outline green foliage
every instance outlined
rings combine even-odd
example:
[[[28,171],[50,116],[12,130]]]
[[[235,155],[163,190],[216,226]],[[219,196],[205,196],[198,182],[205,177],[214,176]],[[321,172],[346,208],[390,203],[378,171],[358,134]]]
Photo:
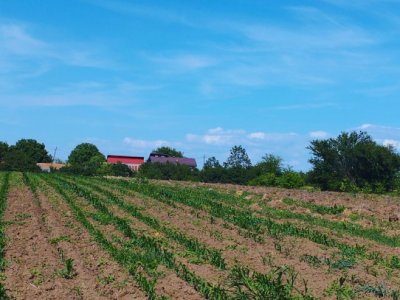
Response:
[[[93,175],[97,173],[105,159],[104,155],[100,153],[98,149],[95,145],[88,143],[82,143],[75,147],[75,148],[70,154],[68,158],[68,170],[74,173],[85,175]]]
[[[278,186],[278,178],[275,173],[267,173],[250,180],[248,183],[249,185],[254,186],[262,186],[273,187]]]
[[[205,169],[218,168],[222,167],[219,161],[213,156],[213,157],[208,158],[205,162],[203,168]]]
[[[133,175],[133,171],[126,165],[118,162],[119,163],[113,164],[111,166],[111,175],[115,176],[128,177],[132,176]]]
[[[4,142],[0,142],[0,161],[1,163],[4,159],[5,155],[8,151],[9,146],[8,145],[8,144]]]
[[[314,203],[309,202],[300,200],[296,200],[291,198],[285,198],[282,200],[284,204],[291,205],[295,205],[306,208],[310,209],[310,211],[318,213],[323,215],[328,214],[337,215],[342,213],[345,209],[345,207],[340,205],[341,206],[339,206],[335,204],[332,206],[319,205]]]
[[[13,146],[10,147],[10,150],[13,149],[19,152],[25,153],[26,155],[36,163],[47,163],[51,162],[51,158],[46,149],[44,143],[40,144],[40,143],[33,139],[21,139]]]
[[[107,200],[116,205],[136,218],[156,230],[163,233],[170,238],[176,241],[191,251],[193,251],[197,256],[221,269],[225,269],[226,265],[220,251],[215,249],[210,249],[195,239],[190,238],[177,230],[165,226],[158,220],[142,212],[140,208],[132,204],[129,204],[112,193],[98,185],[93,184],[93,180],[91,181],[81,179],[80,182],[105,196]],[[100,180],[103,186],[106,182],[104,180]]]
[[[36,140],[32,139],[20,139],[15,145],[8,147],[8,145],[4,143],[0,142],[0,160],[1,162],[0,169],[4,170],[13,171],[38,171],[41,169],[35,164],[43,162],[51,162],[51,158],[47,152],[44,144],[39,144]]]
[[[258,300],[267,299],[294,299],[295,282],[297,275],[293,270],[287,267],[283,267],[277,268],[267,274],[252,272],[247,268],[236,266],[231,270],[230,278],[232,281],[232,285],[236,290],[239,299],[260,299]],[[309,299],[313,299],[310,295],[303,295],[302,298]]]
[[[183,156],[183,152],[179,151],[174,148],[166,146],[163,146],[158,148],[152,151],[155,153],[162,154],[171,157],[177,157],[182,158]]]
[[[318,140],[312,141],[309,147],[313,156],[310,160],[314,167],[310,174],[310,180],[325,190],[342,190],[346,191],[365,188],[369,190],[379,192],[392,190],[394,188],[395,178],[400,169],[400,156],[396,153],[392,147],[387,147],[379,145],[365,132],[352,132],[350,133],[342,133],[336,139]]]
[[[164,163],[166,164],[156,163],[151,163],[147,162],[141,166],[139,170],[139,175],[145,177],[152,179],[173,180],[197,181],[199,176],[198,177],[199,171],[195,168],[193,168],[186,165],[180,164]]]
[[[224,167],[229,169],[230,168],[247,168],[251,166],[251,162],[244,147],[240,146],[233,146],[230,151],[230,155],[224,163]]]
[[[227,182],[226,181],[226,171],[215,157],[209,157],[205,162],[203,168],[200,173],[200,180],[204,182],[219,183]]]
[[[70,279],[74,278],[77,274],[75,270],[74,269],[74,262],[72,258],[69,258],[64,261],[64,267],[63,269],[59,271],[60,276],[66,279]]]
[[[294,188],[302,188],[305,184],[305,175],[301,173],[290,170],[284,170],[279,176],[275,173],[267,173],[250,180],[248,184],[252,186],[262,186],[277,187],[293,189]]]
[[[283,168],[282,163],[283,161],[281,157],[271,154],[267,154],[263,156],[261,161],[254,166],[255,174],[257,176],[259,176],[263,174],[270,174],[279,175],[283,172]]]
[[[3,217],[6,209],[7,199],[9,188],[10,173],[0,173],[1,174],[0,178],[2,178],[2,184],[0,190],[0,273],[4,272],[5,266],[6,266],[5,255],[6,240],[5,231],[5,226],[3,222]],[[5,287],[2,281],[0,281],[0,299],[11,299],[7,296]]]
[[[8,151],[5,155],[4,157],[4,161],[1,165],[1,169],[11,171],[26,171],[35,172],[40,171],[40,169],[36,164],[35,160],[30,157],[25,153],[16,149],[15,147],[11,146]]]
[[[346,277],[342,277],[338,280],[335,280],[327,290],[326,288],[324,295],[327,296],[331,296],[335,295],[337,300],[350,300],[355,298],[356,297],[356,293],[353,289],[352,287],[347,284],[346,283]]]
[[[145,289],[151,299],[158,299],[154,291],[155,282],[147,280],[144,276],[145,275],[137,270],[142,267],[147,271],[148,275],[154,273],[158,264],[160,263],[173,270],[177,276],[186,281],[202,294],[205,298],[226,299],[227,295],[225,290],[213,285],[196,275],[181,263],[176,261],[173,254],[163,247],[160,241],[152,237],[138,234],[134,232],[125,219],[116,216],[92,193],[88,190],[75,184],[59,179],[54,180],[46,176],[46,180],[55,187],[60,194],[68,201],[79,217],[80,221],[92,232],[95,233],[98,240],[110,253],[120,263],[125,266],[129,266],[129,272],[134,275],[139,285]],[[123,250],[119,250],[115,247],[88,221],[80,208],[76,206],[75,202],[72,197],[65,193],[66,190],[72,192],[76,195],[84,198],[97,210],[108,216],[110,221],[115,227],[119,231],[128,239],[127,246]],[[143,254],[129,250],[139,246],[144,250]]]
[[[305,178],[303,174],[298,172],[293,171],[289,169],[283,172],[281,176],[278,177],[277,182],[277,186],[284,188],[287,188],[291,189],[295,188],[299,188],[305,185]]]

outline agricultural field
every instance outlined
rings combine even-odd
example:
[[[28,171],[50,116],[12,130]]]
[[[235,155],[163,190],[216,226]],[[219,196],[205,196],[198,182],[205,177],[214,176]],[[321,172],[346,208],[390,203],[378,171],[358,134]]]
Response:
[[[393,197],[334,193],[181,182],[148,181],[143,179],[129,179],[73,176],[60,174],[47,174],[4,172],[0,174],[0,266],[1,270],[0,299],[277,299],[400,299],[400,222],[391,216],[400,213],[400,199]]]

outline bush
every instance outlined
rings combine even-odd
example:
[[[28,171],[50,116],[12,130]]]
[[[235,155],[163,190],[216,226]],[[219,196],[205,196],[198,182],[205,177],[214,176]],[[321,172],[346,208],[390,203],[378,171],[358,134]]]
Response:
[[[147,162],[141,166],[139,170],[139,175],[150,179],[173,180],[177,180],[198,181],[199,179],[199,172],[196,168],[192,168],[186,165],[178,164],[167,163],[163,164],[159,163],[153,163]]]
[[[252,186],[277,186],[278,184],[278,177],[273,173],[266,173],[268,174],[261,175],[251,180],[250,180],[248,184]]]
[[[285,170],[282,175],[278,177],[278,184],[277,184],[279,187],[292,189],[295,188],[300,188],[305,185],[305,178],[304,174],[297,172],[289,170]]]

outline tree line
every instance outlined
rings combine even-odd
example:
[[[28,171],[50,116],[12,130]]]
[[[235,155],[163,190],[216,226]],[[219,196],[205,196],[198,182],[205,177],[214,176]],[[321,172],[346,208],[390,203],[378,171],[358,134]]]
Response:
[[[393,191],[400,191],[400,156],[393,147],[379,145],[365,132],[343,132],[335,138],[313,140],[308,147],[311,154],[310,162],[313,167],[307,173],[294,171],[291,167],[284,166],[282,158],[273,154],[265,154],[260,161],[253,165],[244,147],[237,145],[232,147],[229,155],[225,162],[221,163],[214,157],[208,158],[201,170],[184,165],[167,163],[165,164],[145,162],[137,173],[132,172],[125,164],[107,164],[104,156],[95,145],[87,143],[80,144],[69,155],[66,166],[58,171],[84,175],[141,176],[153,179],[201,181],[215,183],[229,183],[245,185],[267,186],[289,188],[302,188],[307,187],[325,190],[355,192],[359,191],[381,193]],[[16,171],[40,171],[36,164],[42,162],[50,162],[54,159],[46,152],[45,145],[31,139],[22,139],[14,145],[10,146],[0,141],[0,169]],[[154,152],[176,157],[183,157],[183,152],[169,147],[159,147]]]

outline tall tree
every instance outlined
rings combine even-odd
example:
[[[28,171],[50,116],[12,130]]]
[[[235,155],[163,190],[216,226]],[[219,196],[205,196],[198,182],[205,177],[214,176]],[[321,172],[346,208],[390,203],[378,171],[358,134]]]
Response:
[[[15,151],[19,151],[25,154],[30,158],[36,163],[44,163],[51,162],[51,158],[46,149],[44,144],[40,143],[33,139],[21,139],[13,146],[12,147]]]
[[[95,145],[88,143],[83,143],[76,146],[75,148],[70,154],[68,158],[68,163],[70,167],[73,172],[85,175],[94,175],[98,170],[103,162],[105,162],[105,157],[98,149]]]
[[[222,167],[218,160],[213,156],[213,157],[208,158],[205,162],[203,168],[218,168]]]
[[[243,148],[240,144],[239,146],[233,146],[230,151],[230,155],[224,163],[224,167],[227,168],[247,168],[251,166],[251,162],[244,147]]]
[[[258,174],[259,175],[270,173],[277,175],[279,175],[283,172],[283,168],[282,163],[283,161],[281,157],[271,154],[265,154],[262,158],[262,160],[254,166],[254,167]]]
[[[4,157],[7,152],[9,147],[7,143],[3,142],[0,142],[0,162],[4,160]]]
[[[35,172],[33,171],[38,171],[40,170],[38,166],[36,164],[35,160],[27,154],[21,151],[16,149],[15,146],[11,146],[7,152],[4,157],[4,161],[1,165],[1,168],[5,170],[12,171],[22,171],[20,172],[28,171]]]
[[[368,187],[375,189],[381,189],[390,190],[393,186],[396,173],[400,171],[400,156],[396,153],[392,147],[387,147],[379,145],[365,132],[353,132],[349,133],[341,133],[336,139],[332,138],[325,140],[316,140],[312,141],[309,147],[313,156],[309,161],[313,166],[310,176],[311,181],[320,185],[322,189],[328,189],[339,190],[346,183],[359,188]]]
[[[172,157],[183,157],[183,152],[179,151],[174,148],[166,146],[163,146],[158,148],[154,150],[153,151],[153,152],[161,154]]]

